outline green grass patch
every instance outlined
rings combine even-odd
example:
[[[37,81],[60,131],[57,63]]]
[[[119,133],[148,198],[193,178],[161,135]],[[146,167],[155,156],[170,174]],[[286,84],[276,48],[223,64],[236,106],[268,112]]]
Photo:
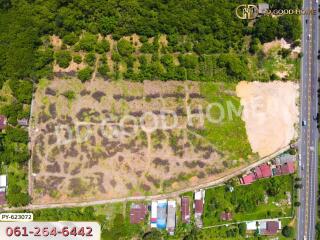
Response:
[[[201,83],[201,93],[209,103],[218,104],[223,107],[220,109],[214,105],[211,109],[210,114],[213,119],[219,119],[220,114],[224,113],[224,117],[221,122],[213,123],[206,118],[205,123],[205,129],[198,132],[200,134],[210,141],[215,147],[222,151],[230,154],[230,159],[246,159],[252,152],[251,147],[248,141],[245,124],[242,120],[240,115],[231,110],[232,109],[239,111],[241,108],[239,98],[235,96],[235,84],[217,84],[207,82],[209,83]]]
[[[268,179],[262,179],[248,186],[238,186],[234,187],[234,191],[230,192],[225,186],[217,187],[206,191],[206,198],[203,221],[205,226],[215,225],[225,223],[219,219],[222,211],[231,211],[233,214],[233,221],[237,222],[269,218],[286,217],[292,215],[292,206],[287,203],[287,196],[286,192],[290,192],[292,197],[292,195],[294,180],[292,176],[281,176]]]

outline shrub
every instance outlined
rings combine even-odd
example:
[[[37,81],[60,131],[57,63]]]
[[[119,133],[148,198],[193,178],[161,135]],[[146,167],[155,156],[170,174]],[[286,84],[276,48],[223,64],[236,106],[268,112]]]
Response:
[[[64,50],[60,51],[57,51],[55,54],[55,58],[57,62],[58,65],[63,68],[67,68],[68,67],[70,62],[72,59],[70,52],[66,51],[62,51]]]
[[[73,61],[78,64],[80,64],[82,61],[82,57],[79,55],[74,55],[73,57]]]
[[[90,67],[87,67],[83,69],[78,71],[78,78],[83,82],[84,82],[90,79],[93,71]]]
[[[284,236],[288,238],[290,238],[294,236],[294,230],[293,228],[289,226],[285,226],[282,231],[283,236]]]
[[[79,47],[81,50],[90,51],[94,50],[96,46],[97,40],[97,36],[89,33],[85,33],[81,39],[80,39],[79,43]]]
[[[64,92],[61,94],[69,100],[71,100],[75,99],[76,94],[75,93],[74,91],[70,90]]]
[[[110,49],[110,45],[108,41],[104,39],[101,42],[97,43],[96,48],[96,52],[100,54],[102,54],[108,52]]]
[[[117,47],[119,52],[121,56],[129,56],[132,52],[133,54],[134,48],[130,42],[124,39],[122,39],[118,42]]]
[[[112,54],[111,59],[116,62],[120,62],[121,58],[120,54],[119,53],[114,51],[113,53],[112,51]]]
[[[110,71],[108,65],[107,64],[103,64],[98,68],[98,72],[103,76],[107,76],[108,72]]]
[[[89,52],[91,53],[86,54],[85,58],[85,62],[90,66],[93,66],[95,63],[96,58],[94,53],[93,52]]]
[[[192,54],[188,55],[179,55],[179,61],[182,67],[183,66],[187,68],[195,68],[197,66],[198,62],[198,57],[196,55]]]
[[[67,44],[68,45],[74,45],[77,41],[78,43],[79,38],[76,34],[72,32],[73,33],[70,33],[64,36],[63,39],[63,43]]]
[[[166,66],[166,67],[173,66],[174,64],[174,60],[172,55],[168,54],[164,55],[163,55],[160,60],[162,64]]]

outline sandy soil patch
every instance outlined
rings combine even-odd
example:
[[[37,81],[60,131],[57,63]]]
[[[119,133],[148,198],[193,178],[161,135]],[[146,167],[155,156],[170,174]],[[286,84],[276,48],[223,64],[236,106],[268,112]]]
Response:
[[[247,82],[243,81],[238,84],[236,90],[237,96],[241,98],[241,104],[243,107],[242,118],[245,122],[248,138],[253,151],[258,153],[260,157],[266,156],[284,147],[290,143],[290,141],[296,137],[295,125],[298,123],[298,115],[299,113],[297,104],[296,104],[298,96],[298,84],[291,82],[286,82],[276,81],[267,83],[257,82]]]
[[[62,45],[62,41],[59,37],[59,36],[54,35],[50,37],[50,41],[55,50],[58,49],[60,49]]]
[[[285,39],[281,38],[280,40],[276,40],[266,43],[263,44],[263,52],[266,54],[272,49],[276,47],[280,47],[286,49],[290,49],[290,44],[285,41]]]

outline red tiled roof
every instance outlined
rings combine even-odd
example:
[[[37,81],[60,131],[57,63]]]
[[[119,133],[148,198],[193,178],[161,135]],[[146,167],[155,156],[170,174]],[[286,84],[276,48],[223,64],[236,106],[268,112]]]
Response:
[[[255,175],[252,173],[251,173],[247,175],[242,177],[240,180],[240,183],[244,185],[246,185],[250,184],[255,181]]]
[[[5,192],[0,192],[0,205],[6,204]]]
[[[282,174],[291,174],[295,172],[295,170],[294,163],[292,162],[288,162],[286,163],[281,166],[281,170]]]
[[[279,222],[277,221],[267,221],[266,225],[266,229],[262,231],[262,235],[273,235],[277,234],[277,232],[279,228]]]
[[[130,213],[130,223],[135,224],[137,224],[143,221],[144,220],[147,213],[147,207],[143,204],[134,204],[131,206]]]
[[[195,200],[195,213],[199,213],[202,214],[203,212],[203,201],[201,200]]]
[[[232,213],[230,212],[222,212],[220,216],[220,219],[224,221],[227,221],[232,220]]]
[[[255,169],[255,174],[257,179],[259,179],[263,177],[260,167],[261,166],[257,166]]]
[[[182,222],[187,223],[191,222],[190,221],[190,213],[189,198],[187,197],[182,197],[181,200],[181,212]]]
[[[0,115],[0,130],[4,129],[6,125],[6,117],[4,115]]]
[[[257,178],[259,179],[260,178],[265,178],[270,177],[272,176],[272,172],[270,167],[267,163],[263,164],[257,167],[256,168],[255,170]]]

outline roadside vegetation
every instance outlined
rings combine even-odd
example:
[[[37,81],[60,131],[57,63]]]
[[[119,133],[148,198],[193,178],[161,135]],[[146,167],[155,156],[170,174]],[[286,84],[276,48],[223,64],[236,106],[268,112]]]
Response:
[[[194,224],[193,207],[193,192],[188,192],[181,195],[190,197],[191,219],[191,224],[185,224],[181,223],[180,207],[178,204],[177,213],[177,225],[174,236],[169,236],[165,230],[161,231],[150,229],[149,216],[147,216],[145,221],[137,225],[130,224],[129,214],[131,202],[123,203],[115,203],[88,207],[45,209],[33,211],[35,221],[98,221],[101,225],[102,233],[101,240],[126,239],[136,238],[145,240],[149,239],[156,240],[168,239],[169,240],[181,240],[200,239],[213,240],[224,239],[229,240],[240,239],[259,239],[263,240],[268,238],[250,233],[246,233],[246,227],[244,223],[205,229],[197,229]],[[248,209],[238,212],[234,212],[234,218],[229,224],[235,221],[247,221],[267,218],[292,217],[292,205],[284,203],[287,198],[285,193],[294,191],[293,186],[294,180],[293,176],[281,176],[279,177],[261,180],[249,186],[235,186],[235,181],[227,183],[227,185],[206,190],[205,206],[203,219],[205,226],[209,226],[223,224],[219,219],[220,211],[228,210],[233,211],[239,205],[245,206]],[[281,240],[293,240],[293,222],[292,218],[281,219],[282,225],[285,230],[279,233],[277,237]],[[273,192],[269,198],[266,204],[263,199],[267,192]],[[262,200],[258,204],[254,201],[260,196]],[[229,191],[231,185],[234,185],[234,192]],[[258,197],[254,196],[255,192]]]

